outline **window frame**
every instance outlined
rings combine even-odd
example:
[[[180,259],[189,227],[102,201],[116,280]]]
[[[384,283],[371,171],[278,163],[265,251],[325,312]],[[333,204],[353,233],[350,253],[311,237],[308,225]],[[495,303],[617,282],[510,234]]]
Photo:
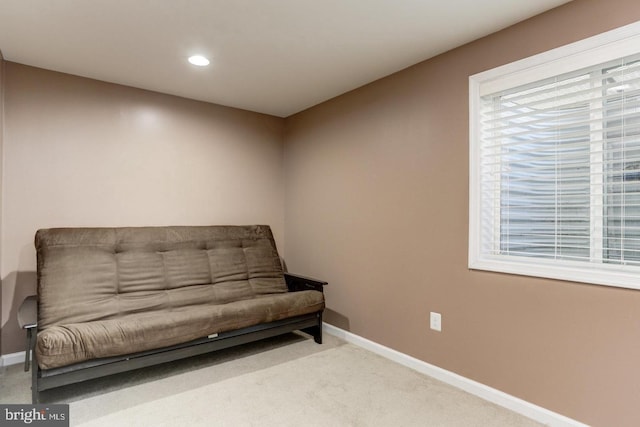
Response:
[[[491,255],[483,252],[484,243],[482,236],[482,177],[480,165],[481,146],[480,105],[482,96],[571,72],[631,55],[640,53],[640,21],[632,24],[622,27],[567,45],[473,75],[469,77],[469,238],[468,265],[469,269],[490,271],[634,289],[640,289],[640,267],[634,266],[578,261],[563,261],[507,255]]]

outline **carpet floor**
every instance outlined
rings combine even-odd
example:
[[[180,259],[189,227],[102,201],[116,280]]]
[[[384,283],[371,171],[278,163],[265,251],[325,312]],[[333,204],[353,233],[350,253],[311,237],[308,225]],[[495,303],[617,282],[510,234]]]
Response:
[[[70,403],[71,425],[91,427],[114,426],[371,426],[519,427],[541,426],[536,422],[388,360],[368,351],[325,334],[325,344],[319,346],[303,335],[290,334],[202,356],[42,392],[42,401],[50,403]],[[12,365],[0,371],[0,403],[30,403],[30,373],[22,372],[22,365]]]

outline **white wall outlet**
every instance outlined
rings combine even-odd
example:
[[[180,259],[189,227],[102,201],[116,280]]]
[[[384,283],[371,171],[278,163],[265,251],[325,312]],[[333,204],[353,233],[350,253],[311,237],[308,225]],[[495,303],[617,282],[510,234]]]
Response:
[[[442,327],[442,318],[440,313],[432,312],[430,312],[430,327],[432,330],[441,331]]]

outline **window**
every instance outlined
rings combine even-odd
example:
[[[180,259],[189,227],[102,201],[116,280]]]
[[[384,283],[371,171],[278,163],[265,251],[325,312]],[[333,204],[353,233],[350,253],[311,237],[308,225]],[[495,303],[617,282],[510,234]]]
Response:
[[[469,264],[470,268],[579,281],[640,289],[640,24],[634,24],[593,38],[470,77],[470,233]]]

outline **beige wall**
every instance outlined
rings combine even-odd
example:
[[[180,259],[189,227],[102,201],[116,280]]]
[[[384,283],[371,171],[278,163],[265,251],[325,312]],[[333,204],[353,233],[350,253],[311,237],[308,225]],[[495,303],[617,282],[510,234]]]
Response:
[[[467,270],[468,172],[468,114],[467,81],[469,75],[640,19],[640,8],[635,0],[577,0],[565,6],[418,65],[285,120],[7,63],[4,70],[5,121],[0,120],[0,149],[4,145],[0,240],[2,293],[2,354],[23,350],[23,336],[14,319],[20,299],[35,291],[33,236],[36,228],[58,226],[270,223],[291,270],[328,279],[326,320],[350,331],[524,399],[595,426],[632,426],[640,417],[640,292],[604,287]],[[429,310],[443,313],[443,331],[439,334],[428,329]],[[283,122],[286,126],[283,164]]]
[[[638,291],[475,271],[467,269],[468,229],[468,77],[473,74],[640,19],[640,6],[636,0],[580,0],[425,62],[286,119],[285,136],[285,238],[287,243],[285,257],[291,270],[328,279],[326,321],[374,341],[594,426],[637,426],[640,421],[640,295]],[[443,332],[429,330],[429,311],[442,312]]]
[[[33,245],[34,232],[39,228],[62,226],[113,226],[243,224],[265,223],[271,225],[279,247],[283,250],[283,119],[135,89],[38,69],[7,62],[5,67],[4,180],[2,238],[2,353],[24,350],[24,335],[16,325],[16,309],[24,297],[35,292],[35,251]]]

